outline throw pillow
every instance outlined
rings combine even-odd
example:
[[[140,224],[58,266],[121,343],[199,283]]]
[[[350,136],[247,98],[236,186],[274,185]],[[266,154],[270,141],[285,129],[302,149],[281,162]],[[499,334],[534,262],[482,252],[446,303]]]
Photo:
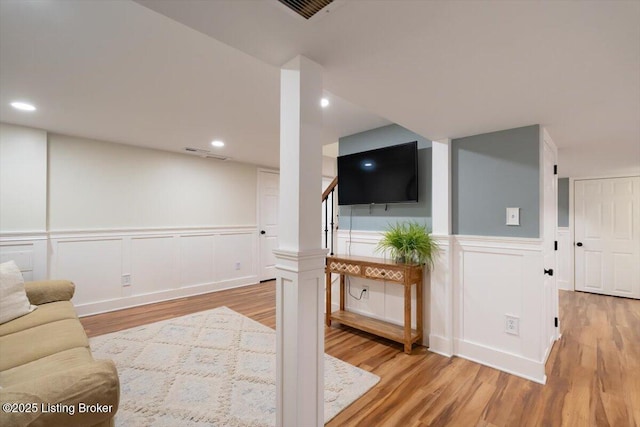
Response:
[[[26,294],[24,284],[24,280],[20,271],[14,261],[11,261],[0,264],[0,324],[2,324],[26,314],[36,309],[36,306],[31,305]]]

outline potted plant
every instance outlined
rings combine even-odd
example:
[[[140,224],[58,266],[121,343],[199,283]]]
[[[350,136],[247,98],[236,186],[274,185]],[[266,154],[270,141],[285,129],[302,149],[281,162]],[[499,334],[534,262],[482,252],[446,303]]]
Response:
[[[433,239],[426,227],[414,221],[409,221],[401,223],[391,224],[376,247],[376,252],[389,252],[390,256],[397,262],[426,264],[428,268],[432,268],[435,255],[438,250],[438,245]]]

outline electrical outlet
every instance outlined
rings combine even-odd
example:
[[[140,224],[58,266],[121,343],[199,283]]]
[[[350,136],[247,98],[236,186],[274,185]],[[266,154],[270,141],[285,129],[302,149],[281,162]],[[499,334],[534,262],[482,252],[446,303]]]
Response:
[[[131,274],[123,274],[121,279],[121,283],[123,287],[131,286]]]
[[[519,318],[514,316],[509,315],[505,315],[505,331],[506,333],[518,336],[519,334]]]
[[[235,265],[235,270],[240,270],[241,268],[241,264],[240,262],[236,262]]]
[[[370,289],[369,291],[369,286],[363,286],[362,289],[362,298],[365,299],[369,299]]]

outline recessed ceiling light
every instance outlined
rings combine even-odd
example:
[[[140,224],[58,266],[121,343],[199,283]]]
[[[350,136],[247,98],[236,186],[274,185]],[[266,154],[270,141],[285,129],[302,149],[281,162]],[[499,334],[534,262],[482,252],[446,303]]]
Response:
[[[219,140],[215,140],[211,142],[211,146],[219,148],[224,147],[224,142]]]
[[[326,98],[322,98],[321,101],[321,107],[324,108],[328,107],[329,105],[330,104],[328,99]]]
[[[12,102],[10,105],[14,108],[19,110],[26,111],[35,111],[36,107],[30,104],[22,102]]]

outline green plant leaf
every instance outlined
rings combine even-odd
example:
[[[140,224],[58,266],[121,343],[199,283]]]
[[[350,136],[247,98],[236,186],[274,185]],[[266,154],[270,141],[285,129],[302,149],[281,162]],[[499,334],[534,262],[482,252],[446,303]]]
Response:
[[[434,259],[439,249],[437,242],[435,242],[425,226],[415,221],[407,221],[402,223],[390,224],[376,248],[376,252],[388,252],[391,257],[395,259],[402,258],[409,263],[416,262],[421,264],[425,264],[431,269],[433,266]]]

